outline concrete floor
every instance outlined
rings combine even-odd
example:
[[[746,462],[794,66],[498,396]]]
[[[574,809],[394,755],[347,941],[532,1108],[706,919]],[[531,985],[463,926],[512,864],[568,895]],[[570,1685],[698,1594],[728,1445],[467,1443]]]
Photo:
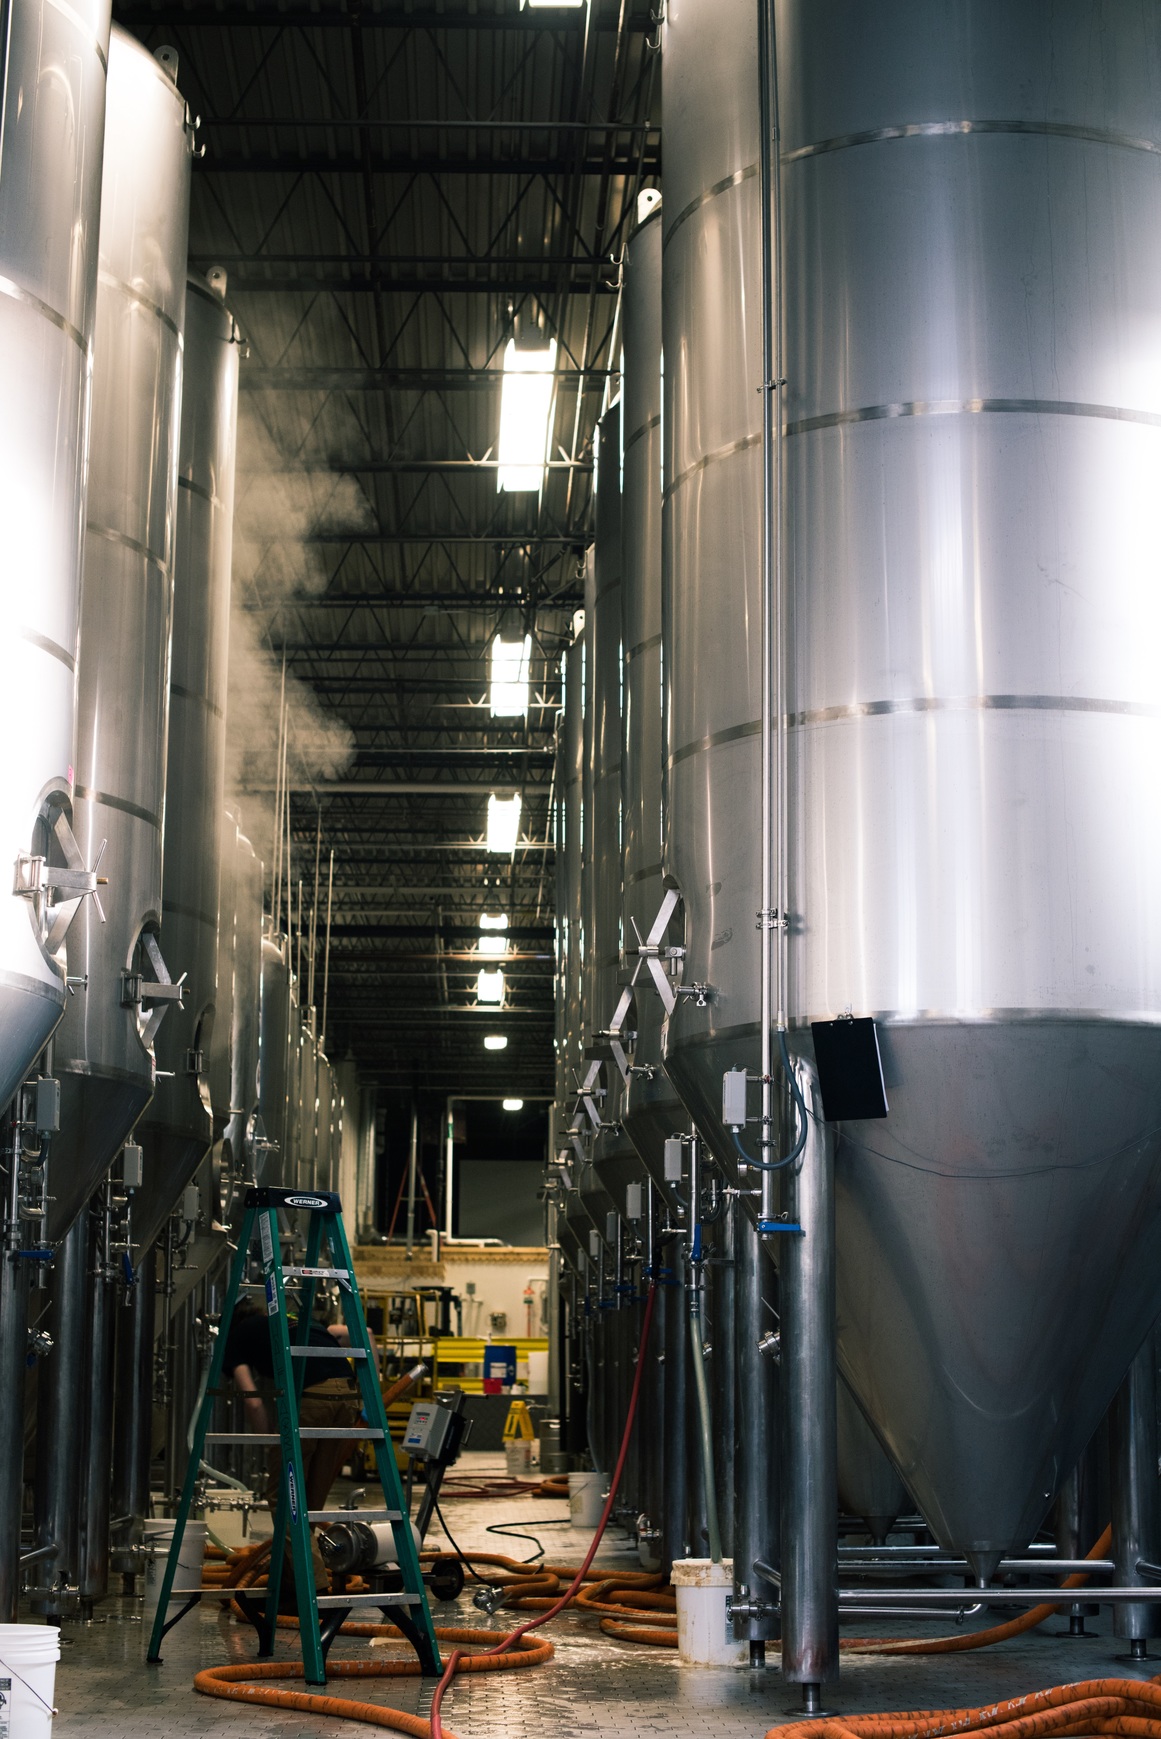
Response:
[[[461,1739],[612,1739],[631,1732],[755,1739],[797,1710],[798,1690],[783,1684],[776,1667],[763,1671],[683,1669],[673,1653],[604,1638],[593,1619],[568,1614],[552,1625],[556,1658],[542,1669],[459,1679],[447,1701],[444,1725]],[[162,1665],[146,1667],[139,1602],[110,1600],[92,1626],[65,1623],[54,1739],[194,1739],[366,1739],[367,1725],[203,1698],[191,1690],[192,1675],[203,1665],[254,1657],[253,1632],[213,1608],[192,1614],[169,1636]],[[827,1705],[845,1713],[973,1705],[1075,1679],[1099,1676],[1146,1678],[1161,1670],[1161,1659],[1134,1665],[1120,1659],[1107,1612],[1088,1624],[1098,1634],[1075,1642],[1059,1634],[1068,1627],[1056,1618],[1032,1635],[979,1652],[952,1656],[885,1659],[845,1654],[841,1679]],[[535,1548],[517,1539],[506,1546],[486,1530],[493,1520],[540,1523],[547,1557],[576,1564],[590,1536],[566,1526],[542,1527],[567,1515],[565,1504],[534,1499],[469,1501],[448,1498],[443,1510],[460,1546],[524,1556]],[[430,1707],[431,1683],[401,1679],[332,1683],[327,1694],[383,1703],[425,1715]],[[457,1604],[436,1607],[436,1622],[506,1630],[512,1623],[502,1612],[490,1620],[471,1605],[470,1584]],[[857,1634],[937,1634],[954,1626],[861,1620]],[[636,1553],[621,1537],[600,1555],[601,1565],[636,1567]],[[334,1655],[367,1659],[374,1653],[363,1639],[341,1638]],[[457,1471],[502,1471],[497,1456],[464,1456]],[[296,1653],[289,1635],[279,1649],[289,1659]]]

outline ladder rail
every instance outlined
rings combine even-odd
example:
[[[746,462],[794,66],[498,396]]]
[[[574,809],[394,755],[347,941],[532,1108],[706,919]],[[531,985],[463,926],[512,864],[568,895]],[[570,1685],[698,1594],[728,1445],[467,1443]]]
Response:
[[[354,1366],[367,1423],[379,1433],[373,1440],[380,1486],[389,1505],[394,1498],[403,1515],[402,1523],[392,1525],[398,1567],[406,1589],[424,1589],[419,1558],[382,1396],[377,1361],[371,1356]],[[423,1646],[418,1650],[423,1671],[438,1674],[441,1670],[439,1646],[425,1595],[412,1615]],[[362,1345],[370,1355],[372,1349],[357,1287],[340,1287],[341,1306],[351,1345]],[[328,1231],[333,1262],[353,1273],[353,1261],[340,1214],[328,1215]]]

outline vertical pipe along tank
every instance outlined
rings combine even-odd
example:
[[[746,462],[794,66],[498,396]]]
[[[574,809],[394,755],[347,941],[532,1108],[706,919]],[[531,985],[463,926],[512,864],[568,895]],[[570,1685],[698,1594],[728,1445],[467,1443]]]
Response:
[[[0,91],[0,385],[5,409],[0,432],[0,525],[4,527],[6,572],[0,614],[0,736],[6,745],[0,779],[0,1105],[5,1105],[57,1024],[65,1004],[64,969],[46,892],[20,898],[18,860],[49,855],[56,818],[69,818],[72,797],[77,646],[93,335],[96,311],[101,170],[110,7],[107,0],[81,0],[68,10],[28,0],[4,7],[0,22],[4,82]]]
[[[662,218],[659,194],[643,194],[642,215],[626,249],[623,298],[624,336],[623,394],[622,629],[624,665],[624,704],[622,754],[623,875],[623,937],[627,952],[648,936],[664,897],[662,858],[662,756],[661,390],[662,386],[661,325]],[[622,1109],[624,1127],[656,1184],[664,1184],[663,1144],[686,1124],[684,1109],[661,1068],[663,1006],[647,967],[638,971],[633,1025],[637,1035],[632,1055],[635,1071],[625,1088]]]
[[[842,1125],[836,1163],[840,1364],[943,1545],[968,1551],[979,1570],[1029,1541],[1161,1307],[1155,1249],[1161,1218],[1161,845],[1159,612],[1161,349],[1161,14],[1120,0],[1021,8],[990,0],[860,6],[847,0],[786,0],[780,11],[785,309],[791,1020],[798,1050],[810,1055],[809,1022],[853,1011],[878,1017],[890,1108],[886,1120]]]
[[[165,957],[174,976],[186,973],[184,1001],[166,1014],[155,1043],[159,1067],[173,1074],[162,1078],[139,1126],[145,1161],[145,1181],[134,1202],[134,1237],[140,1248],[149,1244],[214,1139],[208,1069],[215,1014],[219,860],[225,775],[225,719],[239,354],[237,325],[224,301],[224,273],[207,279],[191,273],[187,286],[176,536],[162,918]]]
[[[70,936],[70,971],[87,980],[69,1004],[57,1038],[55,1063],[62,1083],[61,1133],[54,1138],[48,1232],[53,1241],[62,1235],[102,1177],[151,1096],[154,1080],[153,1033],[170,1002],[149,999],[149,984],[168,977],[159,946],[176,490],[192,130],[175,81],[176,55],[161,49],[163,64],[119,27],[111,35],[102,189],[91,451],[79,665],[74,829],[87,864],[105,847],[104,923],[90,900],[81,905]]]

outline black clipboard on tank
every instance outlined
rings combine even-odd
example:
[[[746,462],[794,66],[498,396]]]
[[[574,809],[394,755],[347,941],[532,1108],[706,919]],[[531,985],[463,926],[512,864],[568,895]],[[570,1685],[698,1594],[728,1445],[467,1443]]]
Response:
[[[830,1123],[886,1118],[888,1110],[876,1024],[872,1017],[847,1017],[811,1024],[824,1119]]]

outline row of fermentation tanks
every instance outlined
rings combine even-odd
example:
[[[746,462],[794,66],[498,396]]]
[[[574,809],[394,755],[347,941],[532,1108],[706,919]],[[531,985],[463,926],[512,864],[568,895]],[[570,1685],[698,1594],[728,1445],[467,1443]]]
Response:
[[[837,1671],[837,1622],[851,1527],[882,1543],[897,1517],[973,1580],[1055,1538],[1065,1558],[1087,1551],[1111,1519],[1118,1632],[1143,1648],[1159,1608],[1131,1598],[1159,1553],[1153,1329],[1161,1303],[1155,1244],[1161,1210],[1161,489],[1161,16],[1121,0],[1012,7],[1003,0],[668,0],[660,29],[665,193],[642,193],[623,263],[621,384],[598,425],[594,545],[565,668],[557,769],[557,1099],[551,1187],[558,1281],[557,1391],[569,1449],[612,1471],[650,1290],[653,1316],[621,1506],[649,1563],[732,1556],[735,1633],[758,1650],[781,1630],[783,1672],[811,1689]],[[867,1061],[878,1078],[828,1117]],[[1107,1476],[1091,1472],[1107,1416]],[[1105,1507],[1077,1521],[1081,1485]]]
[[[134,1575],[152,1487],[180,1482],[206,1317],[244,1184],[264,1178],[298,1187],[350,1187],[367,1118],[351,1066],[328,1063],[312,1010],[301,1006],[288,942],[263,915],[270,879],[226,793],[226,709],[240,332],[226,302],[225,274],[187,271],[190,169],[196,141],[171,48],[151,53],[110,22],[108,0],[15,0],[0,13],[6,37],[0,116],[0,523],[4,529],[0,701],[0,851],[11,886],[0,899],[0,1095],[4,1181],[0,1343],[6,1405],[0,1412],[0,1617],[13,1621],[22,1587],[50,1617],[88,1607],[107,1591],[111,1566]]]

